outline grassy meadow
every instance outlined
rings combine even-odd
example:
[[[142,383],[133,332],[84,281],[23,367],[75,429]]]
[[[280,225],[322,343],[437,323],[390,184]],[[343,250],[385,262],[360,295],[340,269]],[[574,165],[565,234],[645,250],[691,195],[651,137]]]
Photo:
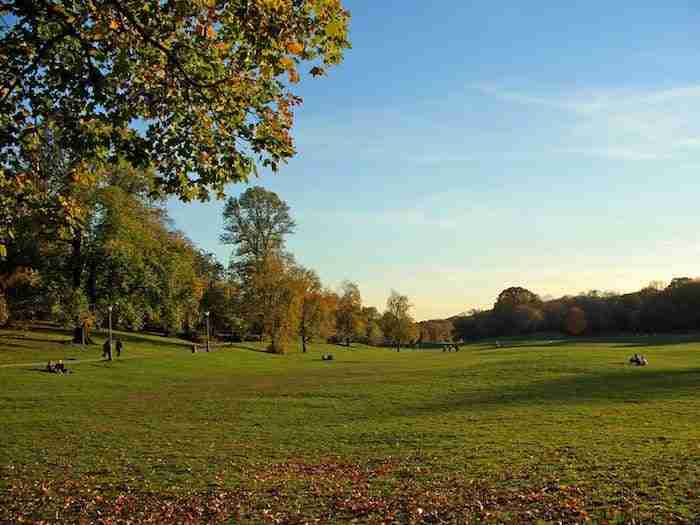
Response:
[[[517,339],[466,345],[457,354],[433,350],[402,350],[313,344],[307,354],[270,355],[257,343],[234,344],[209,353],[190,353],[190,346],[176,339],[120,333],[126,345],[121,360],[101,361],[101,336],[86,351],[67,343],[71,335],[55,329],[0,332],[0,522],[33,521],[126,523],[130,522],[327,523],[353,521],[363,523],[695,523],[700,511],[700,340],[695,336],[626,337],[599,339]],[[40,371],[47,360],[62,358],[74,373],[62,376]],[[636,351],[648,356],[650,367],[632,367],[626,361]],[[321,361],[324,352],[333,353],[334,361]]]

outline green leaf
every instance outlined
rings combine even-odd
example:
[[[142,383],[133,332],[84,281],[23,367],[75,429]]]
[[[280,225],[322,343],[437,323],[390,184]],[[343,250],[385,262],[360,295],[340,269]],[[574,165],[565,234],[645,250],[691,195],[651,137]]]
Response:
[[[344,25],[343,21],[339,20],[334,20],[327,25],[325,29],[326,35],[334,38],[343,36],[344,32]]]

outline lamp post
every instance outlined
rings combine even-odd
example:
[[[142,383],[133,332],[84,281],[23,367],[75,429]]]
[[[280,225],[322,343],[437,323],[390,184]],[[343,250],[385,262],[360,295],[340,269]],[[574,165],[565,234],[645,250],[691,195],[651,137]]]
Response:
[[[113,305],[108,305],[108,325],[109,335],[108,344],[107,359],[112,362],[112,315]]]
[[[109,339],[109,344],[111,350],[112,344],[112,315],[113,305],[109,305],[108,308],[108,319]]]
[[[206,322],[207,339],[206,346],[206,351],[209,352],[210,348],[210,329],[209,320],[210,312],[205,310]]]

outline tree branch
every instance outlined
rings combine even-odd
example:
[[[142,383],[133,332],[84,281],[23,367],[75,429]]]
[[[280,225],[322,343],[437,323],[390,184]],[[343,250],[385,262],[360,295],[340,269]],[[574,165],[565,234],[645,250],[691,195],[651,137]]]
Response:
[[[4,102],[7,97],[12,93],[21,79],[29,75],[33,71],[37,69],[41,60],[43,59],[45,54],[56,44],[62,40],[70,34],[70,27],[45,42],[30,65],[25,68],[20,75],[15,76],[10,86],[5,83],[2,87],[6,90],[0,97],[0,103]]]
[[[143,39],[147,43],[159,50],[167,57],[169,63],[175,67],[182,75],[185,81],[192,87],[200,89],[210,89],[215,88],[227,81],[229,77],[224,78],[214,82],[208,83],[199,82],[191,77],[175,54],[150,35],[147,31],[145,27],[140,24],[132,12],[117,0],[110,2],[133,26]]]

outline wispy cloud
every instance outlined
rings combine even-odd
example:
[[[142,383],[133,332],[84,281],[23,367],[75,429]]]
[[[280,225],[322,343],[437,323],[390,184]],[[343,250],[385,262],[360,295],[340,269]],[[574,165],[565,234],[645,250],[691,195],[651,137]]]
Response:
[[[453,230],[461,227],[471,218],[469,213],[455,214],[432,210],[420,202],[416,202],[409,208],[376,210],[366,211],[358,210],[352,211],[318,210],[307,212],[307,218],[326,222],[330,221],[341,222],[349,224],[387,228],[420,228],[431,229],[435,228]]]
[[[413,164],[423,165],[440,164],[450,164],[455,163],[459,164],[472,162],[478,160],[478,156],[447,154],[427,154],[423,155],[410,155],[405,158],[405,160]]]
[[[601,148],[572,148],[562,149],[561,152],[566,153],[582,155],[590,157],[630,161],[653,161],[672,158],[672,154],[652,151],[646,151],[639,149],[630,149],[615,147]]]
[[[565,128],[565,133],[559,138],[561,145],[560,152],[619,160],[636,161],[663,160],[678,158],[700,151],[700,86],[692,85],[668,89],[648,90],[613,89],[584,91],[578,90],[541,94],[490,86],[474,86],[475,90],[484,95],[507,103],[520,105],[544,111],[565,113],[573,117],[572,123]]]
[[[477,91],[485,95],[494,97],[504,101],[530,106],[537,106],[551,109],[574,112],[578,112],[584,108],[575,103],[568,101],[560,96],[546,96],[506,89],[485,85],[472,86]]]

